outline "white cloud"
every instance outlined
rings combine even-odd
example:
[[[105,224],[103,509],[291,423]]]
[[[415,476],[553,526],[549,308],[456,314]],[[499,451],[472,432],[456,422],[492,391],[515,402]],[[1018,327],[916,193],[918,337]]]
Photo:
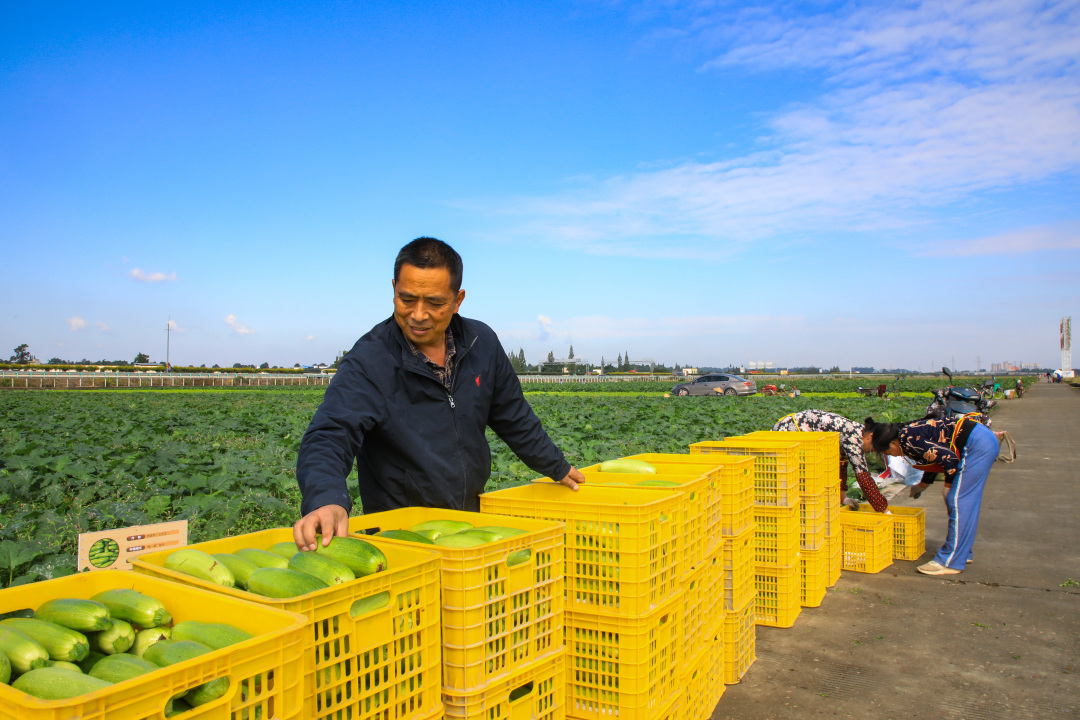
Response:
[[[79,331],[84,329],[87,324],[85,320],[81,317],[77,316],[73,316],[66,321],[68,324],[71,331]]]
[[[316,338],[317,337],[313,335],[309,335],[306,337],[306,341],[314,341]]]
[[[177,278],[176,273],[168,274],[161,272],[147,273],[139,268],[134,268],[130,271],[129,276],[137,281],[154,283],[170,281],[175,281]]]
[[[237,319],[235,315],[231,314],[224,318],[224,322],[238,334],[243,335],[253,334],[255,331],[240,323]]]
[[[753,71],[809,72],[807,86],[823,79],[819,95],[766,116],[757,150],[725,160],[686,162],[668,169],[640,171],[598,180],[579,180],[563,195],[518,199],[488,211],[514,226],[501,232],[597,253],[669,258],[724,257],[761,238],[892,228],[922,221],[921,213],[992,190],[1008,189],[1080,170],[1080,33],[1080,4],[1073,2],[1051,4],[1005,0],[943,0],[888,9],[850,5],[828,14],[792,17],[787,8],[726,11],[727,4],[699,3],[675,12],[674,31],[661,34],[713,55],[703,72],[726,72],[735,67]]]
[[[178,324],[170,319],[167,322],[167,328],[172,332],[176,332],[181,333],[185,331],[181,328]]]
[[[97,328],[106,333],[111,332],[111,327],[106,323],[102,321],[98,321],[94,323]]]
[[[539,314],[538,318],[539,328],[540,326],[539,337],[540,340],[546,340],[551,336],[552,330],[552,321],[550,317]]]
[[[1002,255],[1017,255],[1040,251],[1056,251],[1080,249],[1080,223],[1064,223],[1056,226],[1038,226],[1021,229],[988,237],[948,243],[939,243],[922,251],[919,255],[940,257],[959,256]]]

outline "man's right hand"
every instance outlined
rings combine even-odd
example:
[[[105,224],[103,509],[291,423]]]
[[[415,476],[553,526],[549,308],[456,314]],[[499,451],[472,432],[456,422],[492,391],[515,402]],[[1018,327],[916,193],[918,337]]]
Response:
[[[347,536],[349,515],[344,507],[336,505],[326,505],[307,514],[294,524],[294,539],[300,551],[316,551],[317,535],[321,533],[324,547],[328,545],[334,536]]]

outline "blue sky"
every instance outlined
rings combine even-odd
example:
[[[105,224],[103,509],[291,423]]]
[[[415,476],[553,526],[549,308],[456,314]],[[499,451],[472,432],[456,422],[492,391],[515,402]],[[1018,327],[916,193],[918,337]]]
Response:
[[[6,299],[0,312],[0,352],[25,342],[40,359],[164,357],[168,321],[173,364],[328,362],[391,311],[392,262],[402,244],[423,234],[449,241],[465,258],[463,314],[490,323],[508,349],[523,348],[530,362],[569,350],[594,362],[619,354],[689,365],[749,363],[973,368],[1007,360],[1058,366],[1058,320],[1080,311],[1080,2],[942,0],[924,3],[556,2],[447,2],[92,4],[5,3],[0,13],[0,279]]]

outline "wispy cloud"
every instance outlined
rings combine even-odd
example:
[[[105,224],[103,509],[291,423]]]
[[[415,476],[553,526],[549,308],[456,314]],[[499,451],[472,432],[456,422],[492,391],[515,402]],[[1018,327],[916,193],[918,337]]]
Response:
[[[183,332],[183,329],[174,321],[170,319],[167,323],[168,329],[172,332]]]
[[[546,340],[551,336],[552,330],[552,321],[550,317],[543,315],[538,315],[539,333],[539,340]]]
[[[94,323],[97,328],[103,332],[107,333],[111,332],[111,327],[106,323],[102,321],[98,321]]]
[[[66,320],[71,331],[79,331],[85,329],[87,323],[81,316],[74,316]]]
[[[316,338],[317,337],[313,335],[309,335],[305,338],[307,342],[308,341],[314,341]]]
[[[249,328],[239,322],[234,314],[230,314],[224,318],[224,322],[238,334],[242,335],[246,335],[255,333],[255,330]]]
[[[948,257],[953,256],[1008,255],[1017,255],[1040,251],[1080,250],[1080,223],[1066,223],[1054,226],[1038,226],[976,239],[947,243],[939,243],[920,252],[922,256]]]
[[[648,257],[725,257],[753,241],[768,237],[806,238],[814,233],[892,228],[924,220],[922,213],[993,190],[1013,188],[1080,169],[1080,33],[1080,5],[1074,1],[1053,3],[1000,0],[941,0],[890,8],[851,6],[807,16],[784,5],[767,8],[696,2],[670,15],[660,36],[712,57],[699,66],[704,73],[742,71],[804,73],[809,87],[820,81],[821,93],[804,102],[776,109],[763,120],[761,136],[754,151],[714,162],[690,161],[674,167],[577,182],[563,195],[515,199],[488,210],[503,232],[593,252]],[[654,23],[657,3],[647,3]]]
[[[175,272],[168,274],[161,272],[148,273],[139,268],[133,268],[129,274],[132,279],[143,282],[158,283],[160,282],[175,281],[177,277]]]

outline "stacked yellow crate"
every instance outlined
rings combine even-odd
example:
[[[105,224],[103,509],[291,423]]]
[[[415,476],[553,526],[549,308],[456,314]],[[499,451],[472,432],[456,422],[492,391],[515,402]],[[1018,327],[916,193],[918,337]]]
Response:
[[[706,709],[709,715],[724,692],[724,684],[738,683],[756,657],[756,637],[753,623],[755,598],[754,573],[754,525],[753,521],[754,459],[750,457],[712,453],[674,456],[683,464],[702,463],[708,467],[718,489],[718,499],[707,508],[706,539],[710,554],[702,587],[715,587],[714,602],[699,613],[701,618],[695,626],[702,643],[687,644],[689,653],[684,671],[684,681],[690,676],[698,678],[692,685],[700,689],[693,704],[684,703],[684,716],[700,706],[700,697],[712,698]],[[657,454],[645,454],[633,456],[661,467],[673,457]],[[703,645],[709,647],[717,656],[704,657]],[[748,628],[739,620],[748,614],[752,618]],[[698,669],[710,662],[714,665],[703,675]],[[702,688],[699,683],[714,683]]]
[[[471,547],[424,545],[378,536],[379,541],[403,547],[427,547],[438,554],[441,592],[441,623],[442,699],[445,717],[466,720],[508,716],[519,711],[543,720],[565,719],[564,582],[563,525],[554,522],[435,508],[410,507],[359,516],[350,520],[351,534],[370,539],[371,534],[390,529],[407,529],[419,523],[436,520],[464,521],[471,525],[513,527],[523,533]]]
[[[603,487],[587,483],[574,492],[548,479],[531,484],[481,495],[481,512],[565,522],[566,610],[565,614],[566,662],[565,694],[566,716],[587,720],[660,720],[680,718],[677,681],[680,661],[683,601],[681,597],[680,537],[687,493],[674,489]]]
[[[800,609],[799,536],[799,444],[790,439],[778,440],[741,436],[718,441],[701,442],[690,445],[692,454],[720,453],[754,458],[754,517],[755,557],[754,580],[756,592],[755,613],[757,624],[789,628],[798,616]]]
[[[827,539],[830,519],[839,512],[839,476],[835,469],[839,460],[839,432],[788,432],[762,431],[748,434],[746,438],[754,438],[789,441],[793,440],[799,443],[800,539],[800,602],[803,607],[817,607],[823,601],[827,587],[835,583],[829,581],[829,545]]]

